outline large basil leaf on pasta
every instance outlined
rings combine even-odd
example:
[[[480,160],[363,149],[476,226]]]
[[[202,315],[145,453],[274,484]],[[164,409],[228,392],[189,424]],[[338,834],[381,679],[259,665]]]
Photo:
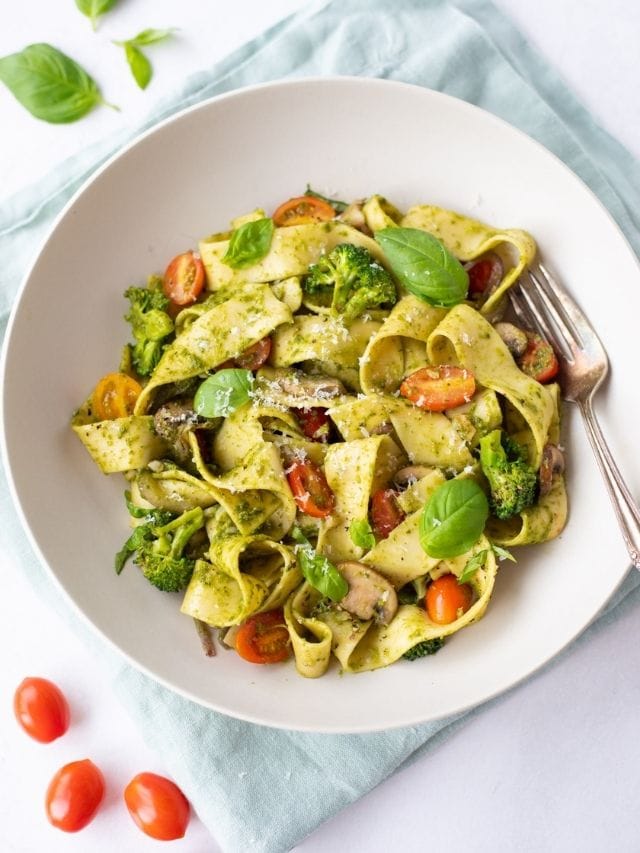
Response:
[[[194,397],[194,408],[198,414],[208,418],[219,417],[226,417],[250,400],[254,379],[253,375],[249,370],[237,369],[224,369],[218,371],[200,385]]]
[[[454,479],[443,483],[433,494],[425,506],[420,523],[419,534],[421,547],[429,556],[440,559],[455,557],[468,551],[482,534],[489,514],[488,502],[485,494],[475,481],[468,479]]]
[[[469,281],[467,272],[460,263],[439,240],[430,234],[419,229],[394,227],[380,230],[375,235],[375,239],[380,245],[396,277],[409,292],[426,302],[435,306],[451,307],[463,301],[467,294]]]
[[[233,232],[227,251],[221,261],[233,269],[242,269],[252,266],[262,259],[269,252],[274,230],[274,223],[269,217],[247,222]]]

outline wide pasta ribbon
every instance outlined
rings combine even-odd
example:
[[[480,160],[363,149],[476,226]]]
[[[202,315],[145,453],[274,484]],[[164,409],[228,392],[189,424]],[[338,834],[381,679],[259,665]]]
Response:
[[[430,361],[435,364],[459,364],[471,371],[478,383],[506,397],[511,405],[521,414],[532,437],[534,454],[529,462],[535,469],[539,468],[544,446],[547,442],[548,433],[554,409],[553,399],[547,389],[519,369],[507,347],[491,324],[470,306],[462,304],[454,307],[431,335],[428,342],[428,353]]]
[[[207,276],[207,287],[211,290],[216,290],[232,282],[268,282],[306,274],[310,265],[317,262],[321,256],[340,244],[349,243],[364,247],[381,263],[387,265],[383,253],[375,241],[356,229],[338,221],[276,227],[268,254],[254,265],[236,271],[221,261],[229,246],[229,240],[202,241],[198,246]]]
[[[143,390],[136,403],[135,414],[143,414],[149,406],[154,390],[160,386],[185,380],[200,375],[234,357],[269,334],[280,325],[292,321],[291,311],[286,305],[275,297],[267,285],[256,283],[242,289],[238,294],[200,314],[187,326],[165,350],[150,380]]]

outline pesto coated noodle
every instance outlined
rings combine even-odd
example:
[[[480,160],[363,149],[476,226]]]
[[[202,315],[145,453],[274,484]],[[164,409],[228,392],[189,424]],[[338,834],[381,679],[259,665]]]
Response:
[[[181,611],[203,625],[221,629],[225,642],[254,663],[276,663],[293,654],[298,673],[311,678],[324,674],[334,656],[347,673],[369,670],[436,652],[449,636],[483,616],[493,592],[499,557],[511,556],[505,548],[547,541],[561,533],[568,512],[559,442],[560,401],[555,354],[541,338],[504,320],[506,294],[535,255],[535,242],[524,230],[500,230],[432,205],[417,205],[402,213],[379,195],[349,205],[311,194],[284,202],[271,218],[260,209],[232,221],[229,231],[213,235],[172,261],[164,277],[152,276],[146,286],[127,289],[132,336],[116,372],[105,376],[73,417],[72,427],[101,471],[124,474],[131,533],[116,558],[116,571],[139,571],[157,589],[182,595]]]

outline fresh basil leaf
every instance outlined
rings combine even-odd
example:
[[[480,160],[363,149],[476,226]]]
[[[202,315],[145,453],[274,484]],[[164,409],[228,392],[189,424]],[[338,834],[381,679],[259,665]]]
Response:
[[[148,46],[165,40],[171,37],[175,31],[175,28],[155,29],[157,28],[149,28],[140,32],[133,38],[126,41],[126,43],[136,47]]]
[[[482,534],[489,511],[488,502],[485,494],[475,481],[467,479],[452,479],[439,486],[426,504],[420,522],[419,533],[420,543],[424,551],[432,557],[443,559],[457,556],[469,550]]]
[[[338,602],[347,595],[349,588],[348,584],[335,565],[326,558],[315,551],[309,541],[298,527],[294,527],[291,532],[291,536],[298,544],[296,551],[297,559],[300,570],[309,584],[334,602]]]
[[[118,0],[75,0],[76,5],[80,12],[90,19],[93,28],[95,31],[98,18],[112,8]]]
[[[483,549],[468,560],[462,572],[458,578],[458,583],[461,584],[465,583],[473,577],[478,569],[484,567],[488,553],[488,549]]]
[[[233,269],[242,269],[252,266],[259,261],[269,252],[274,230],[273,221],[269,218],[264,218],[248,222],[233,232],[226,254],[222,257],[221,261]]]
[[[202,383],[197,390],[194,397],[194,408],[197,413],[205,417],[226,417],[250,400],[255,376],[248,370],[240,369],[223,369],[211,376]]]
[[[359,520],[354,519],[349,526],[349,534],[352,541],[355,545],[366,550],[372,549],[376,543],[375,537],[368,519],[364,518]]]
[[[144,54],[129,42],[125,42],[124,46],[126,58],[133,76],[136,82],[141,89],[145,89],[150,81],[153,73],[151,64]]]
[[[508,560],[513,562],[517,562],[516,558],[515,558],[511,552],[506,549],[492,543],[491,547],[494,553],[499,560]]]
[[[68,123],[79,119],[97,105],[105,103],[96,82],[72,59],[49,44],[37,43],[28,46],[20,52],[0,58],[0,80],[5,84],[20,103],[36,118],[52,123]]]
[[[419,229],[395,227],[379,230],[374,237],[381,247],[396,277],[409,292],[426,302],[436,306],[451,307],[463,301],[467,294],[469,281],[467,272],[460,263],[439,240],[432,235]]]
[[[348,203],[327,197],[315,191],[307,183],[307,186],[304,195],[307,196],[316,198],[327,203],[334,208],[337,213],[342,213],[348,208]]]

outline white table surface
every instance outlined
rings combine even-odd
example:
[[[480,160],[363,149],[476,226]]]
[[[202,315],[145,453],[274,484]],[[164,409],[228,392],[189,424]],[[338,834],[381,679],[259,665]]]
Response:
[[[498,851],[638,851],[640,847],[637,795],[640,785],[640,739],[637,720],[640,703],[640,622],[629,612],[558,663],[461,728],[444,743],[325,824],[295,849],[302,851],[443,851],[447,853]],[[0,543],[3,584],[0,610],[0,851],[77,851],[134,853],[158,848],[132,825],[121,804],[121,788],[140,770],[164,771],[162,756],[151,753],[114,696],[99,664],[83,649],[67,624],[43,604],[8,556]],[[105,18],[95,37],[72,1],[30,0],[29,4],[0,4],[0,56],[37,41],[50,41],[71,54],[101,81],[105,98],[121,105],[120,114],[102,108],[75,125],[53,126],[34,121],[0,86],[0,199],[49,171],[59,160],[106,134],[134,122],[185,74],[207,66],[284,15],[306,4],[301,0],[234,0],[230,3],[201,0],[127,0]],[[528,37],[556,67],[604,126],[640,157],[640,63],[640,7],[635,0],[497,0]],[[108,801],[90,827],[75,836],[52,830],[44,817],[43,793],[53,772],[66,761],[89,756],[102,767],[108,779]],[[73,725],[65,738],[42,747],[22,734],[13,719],[10,697],[25,675],[45,675],[62,685],[73,706]],[[129,36],[148,26],[180,26],[179,39],[152,50],[155,78],[145,94],[134,88],[124,61],[110,40]],[[219,846],[202,824],[193,818],[185,839],[173,843],[171,850],[217,853]]]

